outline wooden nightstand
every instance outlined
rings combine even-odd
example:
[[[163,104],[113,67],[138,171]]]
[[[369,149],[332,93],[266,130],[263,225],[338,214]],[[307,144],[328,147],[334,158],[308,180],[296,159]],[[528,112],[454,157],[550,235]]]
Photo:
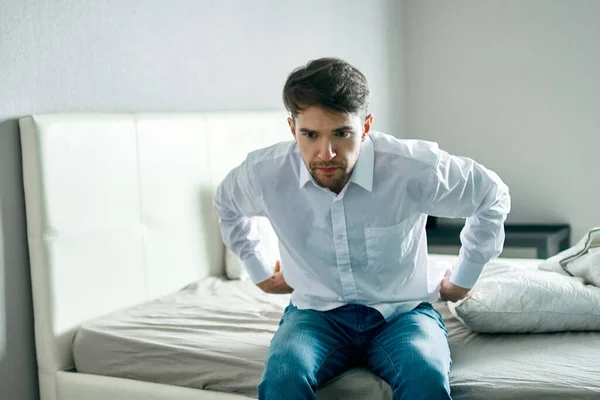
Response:
[[[571,230],[570,225],[565,224],[555,225],[533,225],[505,224],[505,241],[504,250],[500,257],[537,258],[546,259],[570,247],[570,236]],[[426,228],[429,251],[431,253],[457,254],[460,246],[460,235],[463,225],[441,224],[437,223],[434,227]]]

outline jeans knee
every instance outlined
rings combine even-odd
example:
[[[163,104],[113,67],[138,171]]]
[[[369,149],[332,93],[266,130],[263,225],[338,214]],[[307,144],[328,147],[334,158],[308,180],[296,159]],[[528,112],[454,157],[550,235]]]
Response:
[[[286,393],[296,393],[296,394],[313,392],[313,388],[315,385],[315,377],[308,369],[301,359],[290,354],[276,353],[269,356],[265,365],[265,370],[261,382],[258,387],[259,395],[262,398],[261,394],[275,393],[279,394]],[[270,395],[269,398],[275,398]]]
[[[403,369],[403,371],[397,374],[393,383],[392,388],[394,392],[394,399],[451,399],[450,392],[448,369],[427,362],[423,362]]]
[[[274,380],[292,381],[294,381],[300,378],[305,379],[307,378],[308,373],[307,369],[299,359],[288,354],[274,354],[269,357],[265,366],[265,375]]]

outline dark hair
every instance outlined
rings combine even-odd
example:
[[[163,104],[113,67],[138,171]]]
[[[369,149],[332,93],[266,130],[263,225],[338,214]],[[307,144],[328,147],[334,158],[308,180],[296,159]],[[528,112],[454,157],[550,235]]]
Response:
[[[309,62],[304,66],[295,69],[289,76],[284,86],[283,93],[283,100],[285,107],[295,119],[297,114],[312,106],[320,107],[336,113],[358,113],[362,117],[367,116],[370,96],[369,84],[364,74],[356,68],[343,60],[335,58],[320,58]]]

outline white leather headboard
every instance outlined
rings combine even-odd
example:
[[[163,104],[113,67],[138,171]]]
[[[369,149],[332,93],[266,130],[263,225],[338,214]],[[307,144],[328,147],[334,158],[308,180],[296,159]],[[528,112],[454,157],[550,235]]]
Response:
[[[291,138],[284,111],[262,112],[103,114],[97,113],[71,113],[36,115],[20,118],[28,236],[34,307],[37,356],[40,375],[73,368],[71,342],[76,329],[83,321],[169,293],[205,276],[223,273],[223,247],[212,203],[215,188],[229,170],[240,163],[249,151]]]

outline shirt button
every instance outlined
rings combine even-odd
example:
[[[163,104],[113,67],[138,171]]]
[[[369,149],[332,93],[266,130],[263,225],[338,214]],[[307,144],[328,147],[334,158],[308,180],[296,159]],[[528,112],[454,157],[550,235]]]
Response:
[[[338,235],[337,238],[338,240],[342,240],[344,236],[342,235]]]

